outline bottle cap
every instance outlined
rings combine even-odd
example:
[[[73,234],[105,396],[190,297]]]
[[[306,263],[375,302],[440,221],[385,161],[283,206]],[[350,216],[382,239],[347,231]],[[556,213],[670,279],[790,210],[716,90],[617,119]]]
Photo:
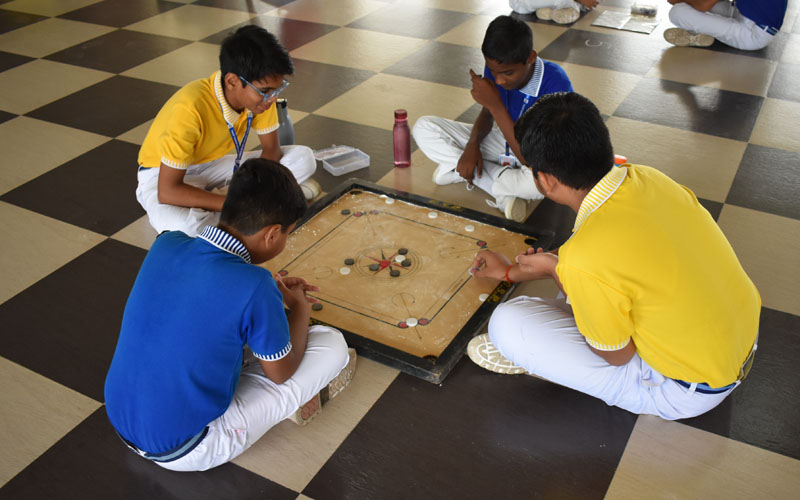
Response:
[[[398,109],[394,111],[394,117],[397,119],[407,119],[407,111],[404,109]]]
[[[285,98],[277,98],[276,101],[277,105],[282,108],[286,108],[288,103],[287,102]]]

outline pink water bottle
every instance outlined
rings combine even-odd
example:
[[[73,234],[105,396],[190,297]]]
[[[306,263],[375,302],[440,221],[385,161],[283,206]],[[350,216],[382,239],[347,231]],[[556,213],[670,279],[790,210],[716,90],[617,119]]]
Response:
[[[393,128],[394,161],[395,167],[406,167],[410,166],[410,131],[407,116],[407,111],[404,109],[399,109],[394,111],[395,122]]]

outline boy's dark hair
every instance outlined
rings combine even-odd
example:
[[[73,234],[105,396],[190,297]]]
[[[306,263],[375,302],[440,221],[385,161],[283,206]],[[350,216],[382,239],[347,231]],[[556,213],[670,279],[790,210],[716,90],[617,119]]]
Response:
[[[219,57],[221,70],[223,78],[228,73],[233,73],[251,82],[274,75],[290,75],[294,72],[293,64],[286,49],[279,42],[276,37],[263,28],[255,25],[248,25],[240,28],[226,37],[222,44]]]
[[[487,28],[481,48],[484,57],[505,64],[526,63],[533,49],[533,33],[529,26],[524,22],[506,15],[501,15],[494,19]]]
[[[541,172],[551,174],[563,184],[574,189],[582,189],[591,188],[607,174],[613,166],[614,158],[609,132],[596,106],[587,98],[574,92],[561,92],[542,96],[515,124],[515,136],[520,145],[522,155],[535,174]]]
[[[302,190],[292,173],[280,163],[262,158],[253,158],[244,162],[233,175],[221,213],[220,224],[227,226],[244,235],[251,235],[270,225],[280,224],[284,232],[305,214],[307,206]]]

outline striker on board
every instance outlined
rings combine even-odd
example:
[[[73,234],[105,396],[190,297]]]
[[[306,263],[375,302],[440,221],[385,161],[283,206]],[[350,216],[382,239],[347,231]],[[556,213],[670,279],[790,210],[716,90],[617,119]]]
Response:
[[[349,344],[361,354],[432,382],[440,383],[463,354],[467,343],[488,320],[493,309],[514,287],[508,283],[472,277],[469,272],[475,254],[482,249],[496,250],[511,258],[532,246],[548,249],[553,239],[553,232],[541,232],[507,220],[351,178],[312,206],[289,237],[284,251],[265,265],[272,271],[284,276],[299,276],[320,287],[320,291],[309,293],[325,306],[312,312],[312,323],[331,325],[343,332]],[[354,264],[342,265],[346,258]]]

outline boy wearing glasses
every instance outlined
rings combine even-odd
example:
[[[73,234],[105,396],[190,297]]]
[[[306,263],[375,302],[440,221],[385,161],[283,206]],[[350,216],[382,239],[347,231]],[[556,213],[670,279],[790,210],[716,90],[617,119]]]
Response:
[[[216,224],[225,198],[224,192],[236,168],[247,159],[257,157],[278,161],[288,168],[300,184],[306,200],[319,195],[319,186],[311,178],[317,166],[311,148],[303,146],[280,146],[278,139],[278,118],[275,103],[279,93],[289,86],[283,76],[293,74],[293,64],[287,52],[273,35],[260,27],[249,25],[239,29],[224,40],[220,53],[220,70],[205,79],[193,81],[179,90],[165,103],[152,124],[139,153],[137,199],[146,211],[151,224],[157,232],[178,230],[195,237],[204,226]],[[244,152],[245,143],[250,133],[257,134],[261,144],[261,151]]]

